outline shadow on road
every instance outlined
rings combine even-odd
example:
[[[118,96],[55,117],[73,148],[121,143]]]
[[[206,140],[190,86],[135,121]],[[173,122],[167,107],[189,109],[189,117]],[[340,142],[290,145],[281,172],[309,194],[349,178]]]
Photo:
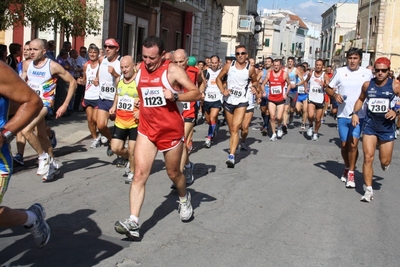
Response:
[[[13,266],[25,266],[27,265],[36,267],[49,266],[57,266],[66,267],[74,266],[85,267],[93,266],[114,255],[130,245],[116,238],[101,236],[102,232],[95,222],[88,217],[96,211],[88,209],[82,209],[69,214],[60,214],[48,219],[47,221],[52,230],[51,237],[48,244],[42,249],[37,248],[34,242],[33,237],[29,234],[18,240],[1,251],[0,256],[0,264],[6,263]],[[21,227],[14,227],[12,236],[23,235],[27,232]],[[17,260],[10,260],[17,257]],[[5,238],[1,234],[0,238]]]

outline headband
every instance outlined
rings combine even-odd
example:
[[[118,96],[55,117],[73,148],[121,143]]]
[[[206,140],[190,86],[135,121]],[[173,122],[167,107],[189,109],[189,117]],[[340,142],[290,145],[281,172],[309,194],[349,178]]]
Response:
[[[381,58],[378,58],[375,62],[374,66],[378,64],[383,64],[385,65],[389,67],[387,68],[390,68],[391,62],[388,58],[384,57],[379,57]]]
[[[119,44],[113,39],[108,39],[105,41],[105,45],[114,46],[118,48],[119,48]]]

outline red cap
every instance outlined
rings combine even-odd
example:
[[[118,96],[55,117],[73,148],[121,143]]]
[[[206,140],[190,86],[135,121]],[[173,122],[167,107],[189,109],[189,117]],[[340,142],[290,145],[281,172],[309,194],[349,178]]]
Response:
[[[391,62],[388,58],[384,57],[379,57],[381,58],[378,58],[375,62],[374,66],[378,64],[383,64],[387,66],[389,68],[390,68]]]

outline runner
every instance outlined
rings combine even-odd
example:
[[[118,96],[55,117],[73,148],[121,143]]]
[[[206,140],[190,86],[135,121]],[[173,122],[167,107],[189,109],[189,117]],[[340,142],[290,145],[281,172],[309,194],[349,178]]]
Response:
[[[241,131],[241,141],[239,146],[241,151],[242,150],[247,150],[248,148],[246,144],[246,140],[248,135],[249,129],[250,124],[254,114],[254,110],[256,103],[261,101],[261,96],[259,88],[255,90],[252,88],[251,84],[249,84],[246,95],[247,95],[249,104],[246,110],[243,121],[240,127]]]
[[[44,105],[38,96],[19,78],[15,71],[2,62],[0,62],[0,132],[0,171],[1,175],[0,188],[0,205],[8,188],[13,170],[12,157],[9,147],[14,135],[38,116],[38,115]],[[45,220],[46,215],[45,210],[41,204],[35,203],[28,210],[12,209],[5,206],[0,206],[0,228],[8,228],[19,225],[22,225],[31,232],[38,247],[44,247],[50,239],[51,230]],[[19,106],[14,115],[8,122],[9,108],[10,101],[16,102]]]
[[[69,84],[67,95],[63,103],[56,112],[56,119],[60,118],[66,111],[69,103],[74,94],[77,85],[75,79],[60,65],[56,62],[46,58],[45,55],[46,51],[43,40],[39,39],[35,39],[30,42],[31,61],[25,61],[23,65],[23,79],[27,81],[28,85],[39,95],[43,102],[43,107],[38,116],[27,126],[22,130],[22,134],[37,153],[39,158],[39,167],[36,175],[42,176],[43,181],[51,180],[59,169],[59,167],[54,158],[53,149],[47,135],[45,121],[45,116],[53,113],[55,97],[56,82],[57,80],[56,75]],[[36,127],[36,135],[34,132]]]
[[[276,129],[278,130],[278,136],[282,137],[283,134],[282,129],[282,125],[284,109],[285,100],[288,94],[285,89],[286,87],[290,89],[291,87],[290,81],[287,73],[282,68],[280,59],[276,59],[273,61],[273,65],[272,69],[267,72],[266,77],[263,82],[261,87],[264,89],[268,82],[269,89],[268,100],[268,108],[270,116],[270,122],[271,126],[272,134],[270,141],[277,141],[277,136]],[[278,127],[276,128],[276,123],[278,124]]]
[[[220,110],[222,106],[222,98],[223,96],[217,86],[216,80],[221,70],[219,67],[220,59],[218,56],[214,55],[211,58],[211,67],[206,70],[205,80],[207,85],[205,90],[205,94],[203,106],[203,110],[205,113],[205,118],[208,125],[208,133],[205,142],[203,146],[206,148],[211,148],[211,141],[215,134],[218,130],[219,125],[218,116]]]
[[[260,104],[261,115],[263,120],[263,125],[261,131],[263,136],[267,136],[270,117],[268,106],[269,85],[267,82],[264,87],[262,86],[263,82],[266,78],[267,72],[271,69],[273,62],[273,58],[269,57],[265,59],[264,69],[261,73],[261,78],[258,80],[261,87],[262,93],[261,91],[262,96]]]
[[[152,36],[145,38],[142,48],[143,61],[137,74],[136,79],[140,100],[140,121],[134,155],[135,167],[135,175],[130,190],[130,217],[124,221],[116,221],[115,226],[115,231],[130,238],[139,238],[139,216],[145,193],[145,186],[158,150],[163,152],[167,174],[177,187],[179,198],[179,206],[178,210],[182,221],[189,221],[192,217],[193,211],[190,194],[186,189],[186,178],[180,170],[180,164],[183,146],[184,124],[181,114],[181,101],[195,101],[200,99],[201,94],[182,69],[169,61],[162,60],[165,52],[162,38]],[[177,83],[188,90],[185,94],[182,90],[173,89],[171,85]]]
[[[109,111],[114,102],[115,92],[116,92],[115,85],[116,79],[121,75],[120,64],[120,58],[119,54],[120,46],[118,41],[114,38],[110,38],[105,41],[104,47],[105,51],[105,56],[99,58],[99,64],[100,64],[96,79],[93,80],[93,84],[100,87],[97,116],[96,120],[98,129],[103,137],[108,139],[107,155],[111,157],[114,153],[111,148],[110,143],[112,136],[108,126],[108,120],[110,119],[110,115]],[[121,158],[117,160],[117,166],[121,165],[125,165],[125,160]]]
[[[306,128],[306,123],[308,116],[308,87],[308,83],[306,82],[303,84],[298,86],[298,94],[296,106],[296,111],[301,117],[301,130],[305,130]],[[302,73],[304,73],[303,76],[304,81],[307,81],[308,77],[305,66],[303,64],[299,64],[301,65],[298,65],[299,71]]]
[[[97,115],[99,98],[100,90],[99,86],[94,85],[94,80],[96,79],[99,66],[99,48],[94,44],[90,44],[88,51],[89,57],[89,61],[84,65],[83,70],[83,78],[78,79],[78,83],[86,86],[85,90],[84,97],[82,104],[85,110],[87,118],[89,131],[92,137],[90,148],[96,148],[100,146],[100,136],[97,135],[97,125],[96,121]]]
[[[321,125],[321,120],[323,115],[324,101],[325,74],[322,69],[323,67],[323,59],[318,59],[315,63],[315,69],[307,79],[306,83],[310,82],[309,83],[308,102],[308,112],[307,110],[308,115],[309,127],[307,131],[307,135],[313,139],[311,140],[317,141],[319,138],[319,129]],[[313,125],[315,120],[315,126]]]
[[[246,46],[238,45],[235,50],[236,60],[233,60],[231,64],[226,64],[222,69],[217,78],[217,85],[224,97],[225,118],[229,127],[230,137],[230,149],[228,158],[226,163],[229,168],[234,168],[235,164],[235,154],[239,141],[239,130],[244,118],[245,113],[248,105],[247,88],[249,85],[249,81],[251,81],[252,87],[252,93],[256,93],[258,86],[257,76],[253,66],[250,66],[250,62],[246,60],[247,56]],[[223,83],[223,79],[226,74],[227,76],[227,84],[226,89]]]
[[[195,100],[191,102],[182,102],[183,106],[183,110],[182,115],[184,119],[184,141],[185,145],[183,149],[181,163],[181,170],[185,176],[187,185],[191,185],[194,181],[193,170],[194,172],[194,164],[189,161],[189,148],[188,146],[191,141],[191,137],[193,134],[193,130],[197,117],[197,104]],[[196,67],[192,66],[188,66],[188,58],[185,50],[181,49],[177,49],[173,54],[173,61],[171,61],[184,70],[189,78],[192,82],[194,84],[200,88],[200,91],[204,91],[204,87],[202,75],[200,71]],[[179,84],[171,84],[174,88],[179,86]],[[183,92],[187,92],[187,88],[183,88]]]
[[[354,105],[358,98],[361,92],[361,88],[365,81],[370,81],[373,77],[372,72],[369,70],[360,66],[360,64],[362,57],[362,49],[350,48],[347,54],[347,66],[343,67],[337,69],[328,86],[325,91],[338,102],[338,128],[341,141],[341,154],[344,160],[345,168],[341,177],[341,181],[346,182],[345,186],[348,188],[355,188],[354,172],[358,155],[358,142],[361,134],[362,124],[365,114],[364,106],[358,113],[359,119],[359,124],[354,127],[351,121],[350,115],[353,111]],[[333,88],[338,88],[336,93]]]
[[[137,129],[139,121],[139,111],[137,107],[139,106],[139,98],[135,78],[137,73],[133,59],[131,56],[124,56],[121,60],[121,70],[123,77],[117,79],[117,91],[115,95],[115,99],[113,105],[109,111],[111,115],[116,115],[113,136],[111,143],[112,150],[118,155],[125,159],[129,160],[129,166],[130,170],[127,175],[126,184],[130,184],[134,176],[134,148],[137,137]],[[125,140],[129,137],[128,148],[125,148]]]
[[[298,86],[304,84],[303,73],[299,73],[299,69],[295,66],[295,57],[289,57],[287,62],[287,66],[285,70],[288,74],[290,80],[291,86],[288,90],[289,90],[288,96],[285,100],[285,103],[283,117],[283,133],[287,133],[287,125],[292,123],[293,119],[294,112],[297,101],[298,93]],[[278,138],[282,137],[278,131]]]
[[[363,83],[361,94],[355,104],[352,114],[352,124],[355,128],[360,122],[358,115],[366,99],[367,113],[364,121],[363,136],[363,143],[362,141],[364,155],[363,170],[365,189],[365,194],[362,196],[361,201],[370,202],[373,198],[372,178],[373,176],[373,164],[375,151],[378,144],[379,154],[382,169],[386,171],[391,163],[394,144],[395,128],[395,120],[397,115],[393,101],[396,95],[400,97],[400,83],[395,82],[390,76],[389,73],[391,63],[389,59],[382,57],[376,60],[374,65],[376,77]]]

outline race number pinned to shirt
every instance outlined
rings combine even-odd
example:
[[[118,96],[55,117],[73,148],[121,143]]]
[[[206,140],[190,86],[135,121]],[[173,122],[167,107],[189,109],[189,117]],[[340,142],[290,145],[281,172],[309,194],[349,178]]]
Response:
[[[115,93],[115,88],[113,84],[108,83],[104,83],[101,87],[101,92],[110,93]]]
[[[163,89],[162,87],[142,87],[142,92],[144,103],[144,107],[154,107],[165,106],[166,104],[166,100],[164,96]]]
[[[230,95],[235,97],[240,98],[242,95],[242,89],[237,87],[234,87],[230,89]]]
[[[298,86],[298,93],[301,94],[305,94],[305,87],[301,85],[302,86]]]
[[[388,112],[389,108],[390,100],[385,98],[373,98],[368,101],[368,110],[373,113],[384,113]]]
[[[281,94],[282,92],[282,87],[280,86],[271,86],[271,94],[277,95],[275,94]]]
[[[29,82],[28,80],[28,86],[41,98],[43,98],[43,88],[41,84],[37,83]]]
[[[190,102],[181,102],[183,106],[183,110],[190,110]]]
[[[134,109],[134,98],[133,98],[129,96],[125,95],[123,96],[119,96],[118,99],[117,105],[117,109],[122,110],[129,111],[133,111]]]
[[[216,92],[207,92],[207,96],[208,98],[214,100],[212,99],[216,99],[217,95],[216,96]]]

